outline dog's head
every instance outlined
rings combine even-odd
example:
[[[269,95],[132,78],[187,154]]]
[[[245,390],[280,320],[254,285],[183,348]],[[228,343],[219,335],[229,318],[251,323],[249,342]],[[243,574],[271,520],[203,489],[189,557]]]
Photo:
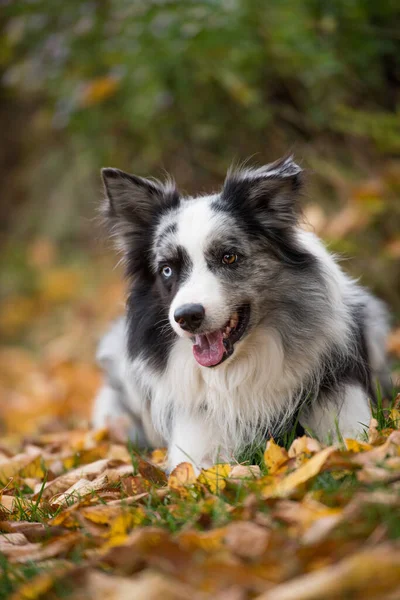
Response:
[[[306,253],[299,247],[294,234],[298,219],[298,192],[301,185],[301,168],[289,157],[260,168],[231,170],[228,174],[221,192],[213,195],[196,197],[181,197],[171,181],[166,184],[130,175],[118,170],[107,168],[102,171],[107,197],[105,212],[125,256],[129,274],[146,282],[149,292],[158,294],[168,315],[171,326],[178,336],[189,338],[193,344],[193,353],[198,363],[208,368],[220,364],[234,353],[236,345],[262,320],[273,315],[280,302],[284,302],[288,270],[295,273],[302,269],[307,259]],[[154,324],[159,320],[159,315],[154,315]]]

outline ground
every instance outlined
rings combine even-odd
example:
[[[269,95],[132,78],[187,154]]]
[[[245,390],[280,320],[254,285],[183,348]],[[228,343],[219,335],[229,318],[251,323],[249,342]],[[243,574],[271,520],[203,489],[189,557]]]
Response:
[[[343,598],[400,599],[400,408],[397,400],[377,407],[364,441],[342,440],[339,448],[325,447],[310,437],[288,438],[283,448],[270,439],[264,447],[244,457],[235,465],[220,464],[196,477],[190,465],[183,462],[168,478],[163,470],[165,449],[139,454],[134,447],[121,443],[117,431],[91,431],[88,426],[91,403],[102,378],[93,361],[95,343],[109,321],[122,309],[124,291],[120,271],[112,269],[113,259],[98,255],[86,263],[71,256],[59,256],[49,240],[37,240],[11,265],[19,280],[0,309],[0,329],[4,342],[0,351],[0,533],[0,599],[69,598],[201,599],[238,600],[309,600]],[[394,354],[400,350],[399,331],[394,332],[389,343]]]

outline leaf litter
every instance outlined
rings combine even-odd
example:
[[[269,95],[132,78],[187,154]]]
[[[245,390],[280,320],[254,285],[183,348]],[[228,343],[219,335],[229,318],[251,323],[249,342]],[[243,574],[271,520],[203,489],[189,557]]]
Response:
[[[295,439],[287,450],[271,439],[267,441],[262,464],[217,464],[197,475],[190,463],[181,463],[166,477],[164,469],[165,449],[140,454],[114,439],[110,431],[70,430],[59,435],[38,434],[21,441],[20,447],[6,445],[0,460],[1,487],[0,492],[0,597],[14,599],[59,597],[60,589],[70,598],[218,598],[257,598],[261,600],[307,600],[337,598],[395,598],[400,586],[400,431],[372,422],[368,443],[347,439],[342,447],[326,446],[307,436]]]

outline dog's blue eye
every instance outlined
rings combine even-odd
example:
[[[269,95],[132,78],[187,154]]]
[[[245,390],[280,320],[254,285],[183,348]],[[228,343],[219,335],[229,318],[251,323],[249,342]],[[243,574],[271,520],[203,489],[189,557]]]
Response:
[[[163,277],[167,279],[171,277],[172,273],[172,269],[170,266],[166,265],[167,266],[162,267],[161,272],[163,276]]]
[[[238,258],[237,254],[233,253],[225,253],[222,258],[222,262],[227,265],[231,265],[237,262]]]

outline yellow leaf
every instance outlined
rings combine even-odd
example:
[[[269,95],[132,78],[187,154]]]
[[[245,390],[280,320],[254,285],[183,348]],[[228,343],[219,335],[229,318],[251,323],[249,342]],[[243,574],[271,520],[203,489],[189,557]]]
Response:
[[[390,417],[394,423],[394,424],[396,428],[400,428],[400,410],[397,408],[393,408],[390,413]]]
[[[347,450],[357,453],[359,452],[371,450],[373,448],[370,444],[356,440],[347,438],[345,440],[345,445],[346,443]]]
[[[167,450],[166,448],[158,448],[154,450],[153,450],[150,456],[150,461],[154,464],[158,465],[162,465],[166,462]]]
[[[193,467],[190,463],[184,462],[178,465],[171,473],[168,479],[168,484],[169,488],[175,491],[181,492],[184,490],[185,486],[193,484],[197,478]]]
[[[229,476],[232,467],[228,464],[218,464],[209,469],[202,471],[198,479],[199,482],[206,485],[212,493],[216,493],[224,489],[226,485],[225,479]]]
[[[97,461],[106,457],[109,449],[109,443],[102,443],[96,447],[85,450],[80,451],[76,451],[73,455],[66,457],[62,460],[65,469],[69,470],[76,467],[80,465],[91,463]]]
[[[285,497],[301,485],[313,478],[319,473],[329,457],[331,455],[336,451],[336,447],[328,447],[316,454],[306,462],[293,472],[288,475],[283,479],[275,483],[269,485],[262,491],[264,498],[275,497]]]
[[[267,441],[266,449],[264,453],[264,460],[266,465],[268,469],[268,474],[271,475],[275,474],[279,469],[288,459],[288,454],[286,450],[275,443],[272,438]]]
[[[145,517],[145,513],[142,507],[135,507],[128,510],[122,510],[120,514],[111,522],[110,533],[111,538],[127,535],[128,531],[133,528],[141,524]]]
[[[115,76],[98,77],[87,83],[82,93],[80,102],[82,107],[88,107],[97,104],[114,95],[116,92],[120,84],[119,80]]]
[[[226,528],[218,528],[210,531],[202,532],[194,530],[188,531],[184,531],[180,534],[179,539],[180,544],[188,551],[201,549],[207,552],[215,552],[223,548],[223,542],[226,532]]]
[[[26,454],[20,454],[0,463],[0,484],[7,482],[7,480],[17,475],[24,477],[35,477],[40,478],[44,476],[44,471],[42,467],[42,459],[40,455],[34,456]]]
[[[102,505],[91,508],[82,509],[81,514],[88,520],[93,523],[101,525],[109,525],[110,529],[106,535],[111,537],[125,535],[129,529],[141,524],[145,517],[144,509],[140,506],[131,507],[129,508],[121,506]]]

